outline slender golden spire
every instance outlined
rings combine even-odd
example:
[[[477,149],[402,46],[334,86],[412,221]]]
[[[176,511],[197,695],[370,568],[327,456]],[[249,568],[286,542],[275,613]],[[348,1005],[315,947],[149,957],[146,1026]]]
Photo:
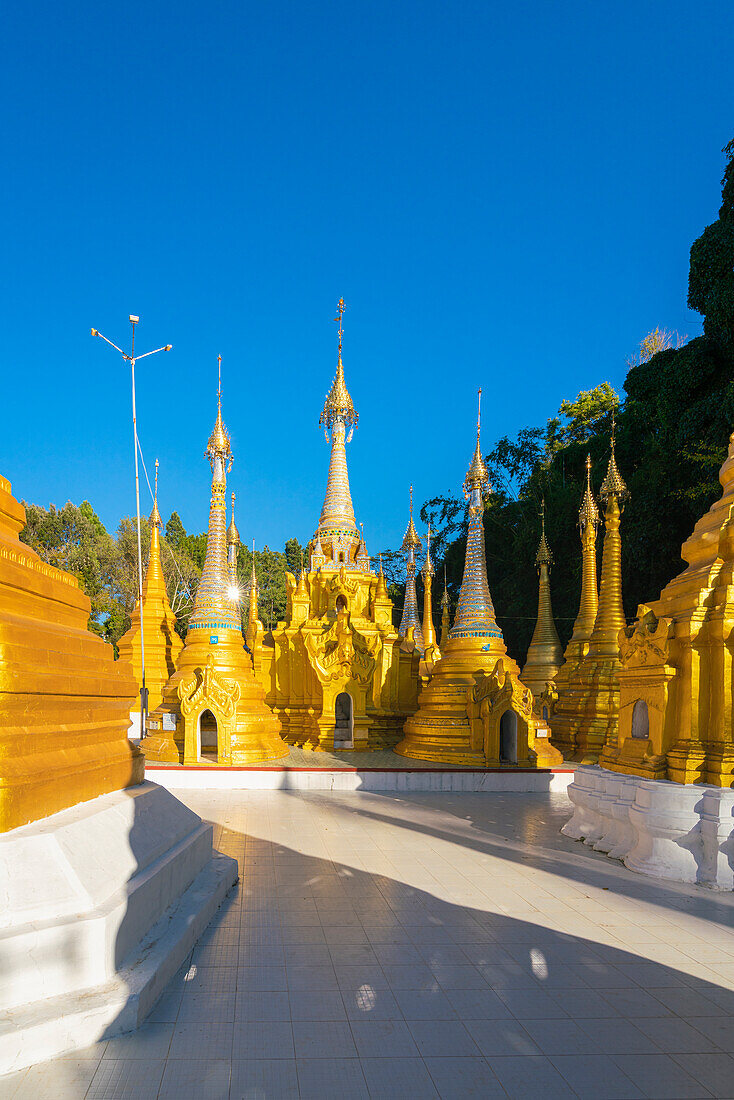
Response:
[[[236,602],[230,598],[231,579],[227,551],[226,508],[226,474],[231,467],[233,458],[228,435],[222,421],[221,412],[221,355],[218,359],[219,365],[218,406],[215,427],[209,440],[206,453],[212,469],[212,483],[206,556],[189,626],[189,633],[200,629],[214,631],[210,637],[218,639],[217,630],[231,629],[241,633],[240,615]],[[209,644],[218,645],[218,640]]]
[[[440,645],[442,649],[448,641],[451,626],[450,621],[450,607],[447,584],[447,578],[446,565],[444,561],[444,589],[441,600],[442,615],[441,620],[441,628]]]
[[[497,624],[487,582],[485,542],[483,521],[484,503],[489,490],[489,476],[481,454],[480,434],[481,420],[481,392],[480,388],[476,444],[474,454],[464,482],[464,494],[468,502],[469,521],[464,572],[457,611],[449,639],[481,637],[502,639],[502,632]]]
[[[155,464],[154,497],[153,508],[150,515],[151,541],[149,559],[143,586],[143,594],[144,600],[150,598],[160,598],[164,600],[167,607],[167,598],[160,552],[160,535],[162,524],[157,504],[158,488],[158,474],[159,462],[156,457]]]
[[[231,469],[233,459],[229,435],[222,421],[221,355],[218,355],[218,364],[217,415],[214,428],[208,441],[206,455],[213,469],[216,456],[220,456],[226,465],[226,473]]]
[[[427,531],[427,544],[426,557],[422,571],[424,586],[424,598],[422,631],[425,650],[436,645],[436,638],[433,620],[432,605],[432,579],[435,573],[430,554],[431,529],[429,524]]]
[[[338,306],[338,317],[334,319],[339,323],[338,334],[338,358],[336,374],[331,389],[327,395],[323,409],[318,423],[326,429],[331,429],[337,419],[350,426],[356,426],[358,422],[358,414],[346,387],[342,359],[343,324],[342,320],[344,309],[344,299],[340,298]]]
[[[627,624],[622,601],[620,521],[624,506],[629,497],[629,492],[617,466],[615,452],[615,427],[613,418],[610,444],[611,450],[607,473],[600,490],[600,498],[605,507],[605,532],[597,614],[589,644],[589,656],[608,656],[619,658],[618,633]]]
[[[376,591],[376,598],[384,599],[388,596],[382,561],[382,555],[380,552],[379,557],[379,568],[378,581]]]
[[[241,544],[239,533],[235,521],[235,506],[236,496],[233,491],[231,494],[231,510],[232,514],[230,523],[227,530],[227,539],[229,545],[235,545],[239,547]]]
[[[543,499],[541,503],[541,537],[536,557],[536,564],[539,576],[539,585],[538,608],[535,630],[528,650],[526,662],[521,674],[521,680],[535,695],[540,695],[549,681],[553,681],[563,661],[563,652],[554,621],[552,607],[549,574],[553,559],[546,540],[545,523],[545,504]]]
[[[343,559],[346,565],[353,560],[356,545],[359,539],[350,490],[346,457],[347,427],[351,430],[357,423],[358,417],[345,385],[342,358],[342,316],[344,308],[343,298],[339,300],[338,314],[339,330],[339,345],[337,371],[331,390],[327,396],[319,422],[327,433],[331,430],[331,451],[327,487],[317,532],[317,538],[325,555],[335,562]]]
[[[418,614],[416,589],[415,585],[416,567],[416,553],[421,550],[422,544],[414,526],[413,517],[413,487],[411,483],[410,490],[410,515],[408,524],[401,548],[406,555],[406,583],[403,613],[399,630],[399,636],[405,639],[410,628],[413,627],[413,637],[418,651],[422,655],[425,649],[423,635]]]
[[[155,464],[154,495],[153,507],[149,521],[152,527],[162,528],[162,523],[159,512],[157,500],[158,494],[158,479],[159,461],[156,457]]]

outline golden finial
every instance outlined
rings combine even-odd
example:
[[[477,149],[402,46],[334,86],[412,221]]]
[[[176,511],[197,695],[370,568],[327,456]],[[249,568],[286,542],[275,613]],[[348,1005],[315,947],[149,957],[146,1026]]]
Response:
[[[441,606],[447,608],[448,608],[449,604],[449,600],[447,586],[447,571],[446,562],[444,562],[444,590],[441,601]]]
[[[481,454],[480,434],[481,426],[481,397],[482,391],[480,387],[478,395],[477,437],[474,455],[465,479],[463,488],[465,497],[469,499],[473,490],[478,489],[482,496],[486,496],[489,489],[489,476]]]
[[[414,525],[413,516],[413,486],[411,483],[410,488],[410,508],[409,521],[401,548],[405,552],[409,552],[411,548],[416,552],[421,550],[422,544]]]
[[[236,497],[234,492],[231,492],[231,499],[232,517],[227,532],[227,541],[229,545],[236,544],[237,546],[241,545],[239,533],[235,521],[235,503]]]
[[[157,503],[158,485],[158,477],[159,461],[156,457],[155,464],[154,491],[154,499],[153,508],[150,517],[150,524],[159,528],[163,527],[159,512]]]
[[[358,425],[358,414],[354,406],[345,384],[342,356],[343,323],[342,318],[345,307],[343,298],[339,298],[338,315],[335,319],[339,323],[338,334],[338,358],[336,374],[330,390],[326,397],[325,403],[318,423],[326,429],[330,429],[337,419],[353,428]]]
[[[610,441],[610,458],[606,476],[600,488],[600,500],[605,506],[612,497],[616,498],[618,505],[623,505],[629,497],[629,491],[617,467],[615,451],[615,432],[616,428],[613,408],[612,413],[612,423]]]
[[[600,521],[599,512],[592,493],[591,484],[591,468],[592,464],[590,454],[587,454],[586,463],[586,488],[582,500],[579,512],[579,525],[583,533],[588,524],[592,524],[596,530]]]
[[[541,519],[541,538],[536,557],[536,566],[539,567],[544,564],[549,568],[553,563],[552,555],[546,541],[545,522],[545,502],[543,497],[541,503],[541,509],[539,514]]]
[[[218,355],[218,387],[217,391],[218,403],[217,416],[214,428],[209,439],[206,454],[213,468],[214,459],[218,454],[227,464],[227,473],[231,468],[233,457],[231,449],[230,438],[222,420],[221,409],[221,355]]]
[[[423,569],[422,571],[425,578],[426,575],[434,576],[435,570],[431,560],[430,551],[431,529],[430,522],[427,529],[427,534],[426,538],[427,542],[426,557]]]

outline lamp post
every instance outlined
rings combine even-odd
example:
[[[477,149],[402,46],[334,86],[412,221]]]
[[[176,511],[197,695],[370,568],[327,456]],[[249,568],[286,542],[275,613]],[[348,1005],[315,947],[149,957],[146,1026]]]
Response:
[[[140,692],[141,711],[140,716],[140,734],[141,740],[145,735],[147,712],[147,689],[145,683],[145,659],[143,613],[143,583],[139,479],[138,446],[136,419],[135,361],[163,351],[168,351],[172,348],[170,344],[136,356],[134,350],[135,326],[139,321],[139,316],[129,314],[129,320],[132,326],[131,353],[127,354],[99,331],[92,327],[91,334],[102,339],[121,354],[122,358],[131,364],[132,407],[136,501],[138,565],[138,602],[140,614],[140,630],[142,682]]]

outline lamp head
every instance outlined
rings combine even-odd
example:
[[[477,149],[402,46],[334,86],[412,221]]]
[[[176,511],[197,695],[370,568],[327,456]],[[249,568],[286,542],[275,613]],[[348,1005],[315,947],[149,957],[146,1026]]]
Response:
[[[129,321],[133,323],[138,323],[140,319],[139,316],[133,315],[129,315]]]
[[[166,345],[164,349],[166,351],[168,351],[172,349],[172,345],[168,344],[170,345]]]

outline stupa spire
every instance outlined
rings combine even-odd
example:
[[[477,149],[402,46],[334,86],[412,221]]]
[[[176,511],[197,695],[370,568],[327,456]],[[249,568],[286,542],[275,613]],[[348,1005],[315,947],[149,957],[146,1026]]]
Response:
[[[414,525],[413,516],[413,487],[411,483],[410,488],[410,502],[409,521],[402,544],[401,549],[406,555],[406,584],[403,613],[399,630],[400,637],[405,638],[412,627],[413,635],[417,651],[422,655],[425,649],[420,620],[418,614],[416,589],[415,585],[416,567],[416,555],[423,547]]]
[[[162,568],[160,549],[160,535],[162,524],[158,508],[158,479],[159,459],[155,459],[154,501],[149,520],[151,531],[151,540],[149,560],[143,585],[143,596],[146,600],[149,594],[158,598],[162,598],[167,602],[165,583]]]
[[[469,521],[464,572],[457,611],[450,635],[451,639],[478,637],[498,638],[501,642],[501,653],[505,652],[501,631],[497,623],[487,581],[485,540],[483,519],[484,503],[489,491],[489,477],[481,452],[480,434],[481,428],[481,388],[478,392],[478,413],[476,446],[463,486],[464,495],[468,502]]]
[[[619,630],[627,624],[622,601],[620,520],[629,492],[617,466],[615,450],[615,425],[613,416],[610,446],[610,457],[606,476],[600,488],[599,497],[605,508],[605,532],[597,614],[589,645],[589,654],[618,657],[619,652],[618,639]]]
[[[451,626],[450,621],[450,608],[447,584],[447,575],[446,564],[444,561],[444,589],[441,600],[442,615],[441,618],[441,628],[440,645],[443,649],[448,640]]]
[[[226,507],[226,473],[231,469],[233,458],[229,436],[222,420],[221,359],[219,355],[218,360],[217,414],[214,428],[209,439],[206,454],[212,470],[212,480],[206,556],[194,603],[194,608],[189,624],[188,632],[211,628],[236,630],[241,633],[240,618],[237,606],[229,595],[230,581],[227,552]]]
[[[536,565],[539,576],[538,610],[535,628],[527,655],[526,663],[521,673],[521,680],[536,695],[540,695],[549,681],[553,681],[563,661],[563,652],[554,622],[551,599],[549,574],[553,559],[546,540],[545,521],[545,504],[544,499],[541,503],[541,537],[536,557]]]
[[[231,511],[232,515],[230,523],[227,529],[228,563],[228,569],[230,585],[237,586],[237,560],[238,550],[241,544],[239,533],[235,521],[235,505],[236,497],[234,491],[231,494]]]
[[[320,415],[319,424],[323,427],[328,441],[331,432],[331,452],[326,493],[321,513],[317,536],[325,555],[335,561],[343,560],[345,564],[354,559],[354,550],[359,540],[350,490],[346,457],[346,446],[358,421],[358,416],[345,384],[342,354],[344,300],[340,298],[338,308],[338,357],[336,374]]]
[[[424,597],[422,631],[425,650],[436,646],[436,638],[433,620],[432,603],[432,579],[435,573],[434,567],[431,560],[430,549],[431,530],[430,523],[427,530],[426,545],[426,556],[422,572],[424,587]]]

